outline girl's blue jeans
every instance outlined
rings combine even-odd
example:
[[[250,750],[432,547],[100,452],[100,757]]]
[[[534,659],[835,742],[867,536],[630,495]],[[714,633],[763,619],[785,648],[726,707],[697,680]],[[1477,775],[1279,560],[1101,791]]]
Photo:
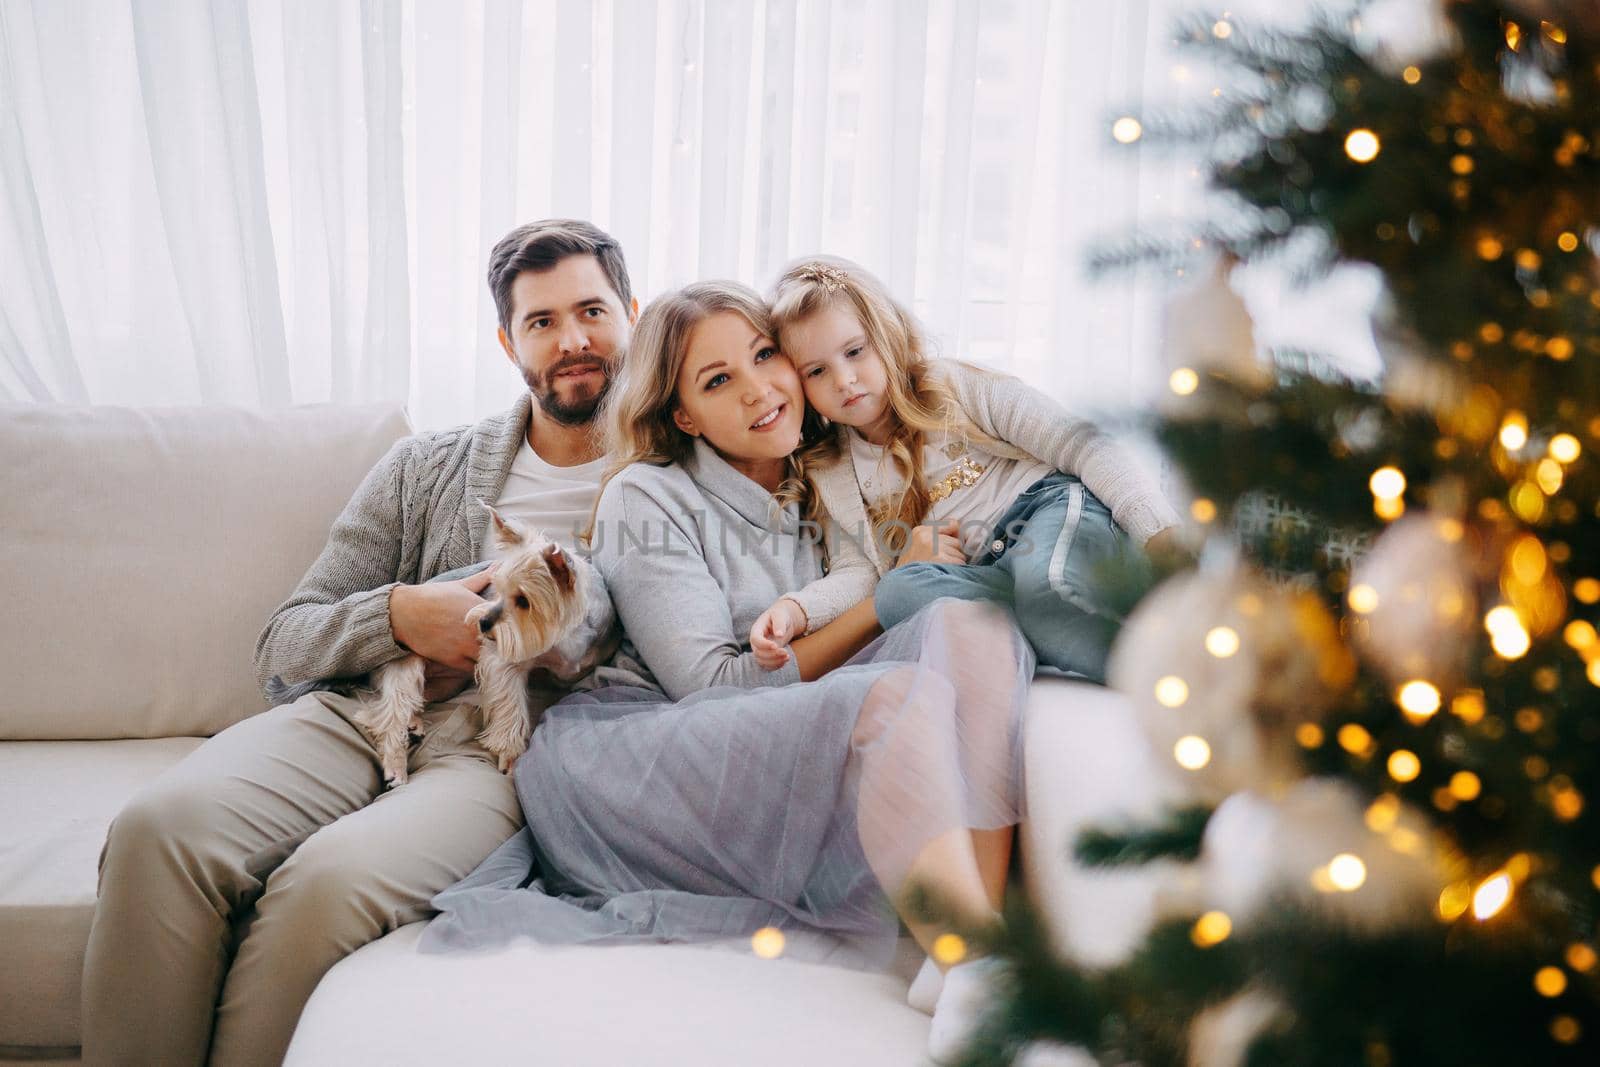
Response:
[[[1110,563],[1122,574],[1137,574],[1148,587],[1154,573],[1144,553],[1112,519],[1108,508],[1073,476],[1057,473],[1037,481],[1020,495],[994,528],[987,553],[968,564],[913,563],[890,570],[879,582],[874,599],[876,615],[885,630],[915,614],[922,606],[942,597],[999,602],[1010,607],[1037,654],[1040,665],[1103,683],[1109,649],[1123,619],[1097,592],[1105,582],[1096,571]]]

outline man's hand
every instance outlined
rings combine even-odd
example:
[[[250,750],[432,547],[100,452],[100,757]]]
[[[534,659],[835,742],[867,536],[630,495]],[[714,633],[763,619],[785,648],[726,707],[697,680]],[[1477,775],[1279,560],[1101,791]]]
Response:
[[[404,648],[444,667],[471,675],[479,653],[478,629],[464,618],[470,610],[482,603],[479,593],[489,585],[495,566],[491,567],[460,580],[396,586],[391,592],[389,600],[390,622],[395,641]]]
[[[910,542],[895,564],[897,568],[911,563],[924,562],[963,564],[967,562],[959,540],[959,524],[954,520],[949,520],[936,529],[926,525],[920,525],[912,529]]]
[[[753,625],[750,635],[750,643],[757,662],[764,670],[773,671],[781,668],[788,662],[790,641],[805,632],[808,620],[803,608],[793,599],[784,596],[764,612]]]

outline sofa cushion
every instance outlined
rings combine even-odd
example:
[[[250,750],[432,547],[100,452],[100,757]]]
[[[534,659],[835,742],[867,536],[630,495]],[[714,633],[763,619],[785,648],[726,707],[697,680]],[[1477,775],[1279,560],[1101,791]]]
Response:
[[[535,1062],[574,1067],[650,1064],[743,1067],[748,1064],[889,1067],[925,1064],[929,1018],[905,1005],[906,979],[824,965],[761,959],[749,953],[704,946],[662,944],[553,947],[523,941],[489,952],[421,956],[415,948],[423,923],[402,928],[341,961],[324,977],[304,1012],[285,1061],[287,1067],[358,1063],[405,1064]]]
[[[109,407],[5,406],[0,415],[0,585],[8,600],[0,624],[0,739],[72,739],[211,735],[266,706],[253,677],[254,643],[270,612],[287,597],[322,547],[334,519],[371,466],[408,427],[398,408],[316,406],[264,412],[225,408],[131,409]]]
[[[79,1043],[80,989],[84,952],[96,898],[99,856],[111,821],[135,793],[198,746],[200,738],[170,738],[147,740],[57,742],[0,742],[0,859],[0,993],[0,1046],[72,1047]]]

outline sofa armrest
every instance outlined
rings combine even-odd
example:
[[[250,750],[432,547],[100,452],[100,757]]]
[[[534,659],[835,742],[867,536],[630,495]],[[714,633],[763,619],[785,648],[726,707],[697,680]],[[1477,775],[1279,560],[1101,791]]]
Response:
[[[1024,780],[1026,805],[1020,843],[1026,883],[1033,900],[1042,908],[1060,951],[1086,964],[1100,967],[1119,961],[1144,939],[1168,890],[1182,874],[1179,865],[1163,862],[1124,868],[1089,869],[1074,861],[1073,848],[1082,830],[1153,818],[1172,805],[1184,803],[1189,795],[1174,763],[1159,761],[1141,732],[1125,694],[1091,683],[1044,677],[1033,682],[1025,718]]]

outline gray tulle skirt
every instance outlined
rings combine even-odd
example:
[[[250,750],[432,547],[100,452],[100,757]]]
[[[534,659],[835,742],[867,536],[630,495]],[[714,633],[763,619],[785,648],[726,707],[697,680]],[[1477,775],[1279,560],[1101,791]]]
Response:
[[[933,839],[957,829],[993,829],[1017,823],[1022,814],[1022,710],[1035,663],[1010,614],[992,605],[941,599],[877,639],[846,665],[813,682],[763,689],[714,688],[673,703],[647,688],[615,687],[574,694],[547,710],[514,774],[528,827],[496,849],[471,875],[432,900],[440,913],[423,934],[422,951],[486,947],[526,935],[542,942],[745,940],[768,926],[784,933],[784,955],[877,968],[891,960],[900,926],[887,897],[905,886],[914,859]]]

